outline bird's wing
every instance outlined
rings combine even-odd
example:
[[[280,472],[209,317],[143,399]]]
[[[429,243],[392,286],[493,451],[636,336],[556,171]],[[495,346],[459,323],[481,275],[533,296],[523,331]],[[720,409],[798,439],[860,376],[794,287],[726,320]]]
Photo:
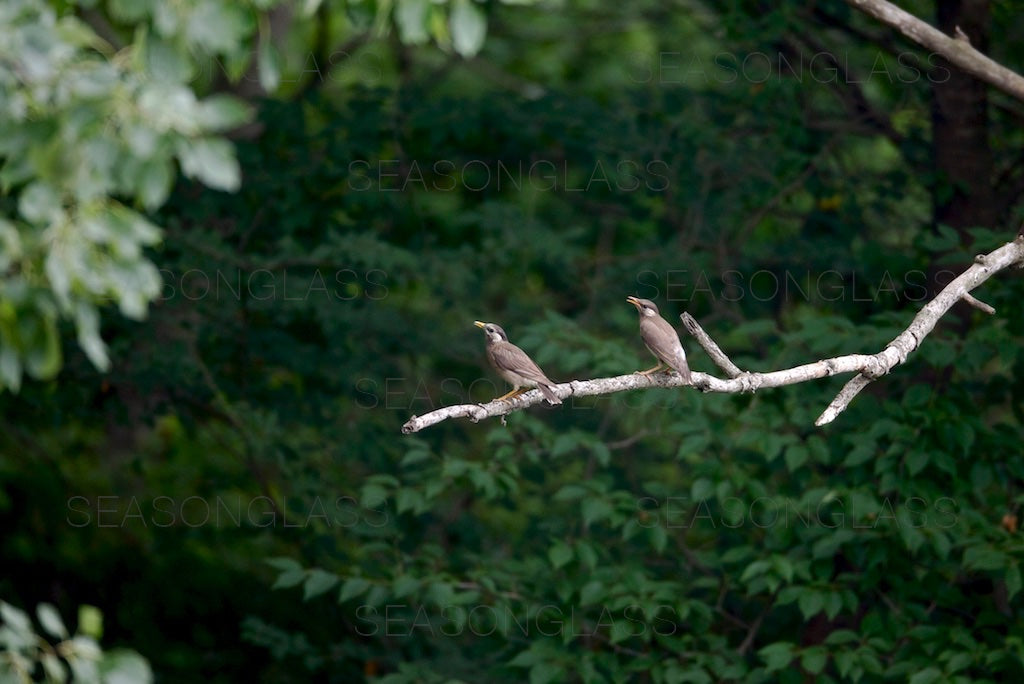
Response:
[[[496,367],[516,374],[533,382],[542,382],[546,384],[552,384],[540,368],[523,350],[511,343],[494,345],[492,357]]]
[[[666,363],[679,372],[683,374],[683,369],[688,367],[686,361],[685,354],[676,331],[670,324],[660,317],[656,317],[647,321],[648,326],[641,326],[641,332],[644,343],[657,358]]]

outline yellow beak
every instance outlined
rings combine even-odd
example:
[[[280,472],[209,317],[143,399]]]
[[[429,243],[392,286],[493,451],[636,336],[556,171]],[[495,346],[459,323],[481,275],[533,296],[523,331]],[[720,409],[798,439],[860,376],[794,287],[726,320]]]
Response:
[[[626,301],[632,304],[638,308],[641,306],[638,299],[634,296],[630,296],[626,298]]]
[[[486,323],[479,321],[474,321],[474,325],[477,327],[481,328],[485,328],[486,327]]]

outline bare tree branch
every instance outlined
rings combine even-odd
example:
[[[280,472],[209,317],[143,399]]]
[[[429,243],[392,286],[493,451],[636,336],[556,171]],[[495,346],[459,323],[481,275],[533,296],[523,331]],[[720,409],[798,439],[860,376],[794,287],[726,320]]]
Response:
[[[986,255],[975,256],[975,263],[962,274],[952,281],[916,315],[908,328],[896,338],[881,352],[871,357],[874,361],[847,384],[814,423],[819,426],[829,423],[838,416],[870,381],[886,373],[895,366],[906,361],[907,356],[919,347],[924,338],[932,331],[940,318],[959,300],[998,271],[1024,261],[1024,238],[1018,237],[1015,241],[1007,244]]]
[[[923,21],[885,0],[847,0],[847,3],[897,30],[915,42],[939,54],[964,71],[1019,99],[1024,101],[1024,77],[994,61],[971,46],[968,38],[959,28],[957,37],[950,37]]]
[[[986,255],[976,255],[974,264],[950,283],[916,315],[907,328],[880,352],[872,355],[854,354],[825,359],[783,370],[762,373],[744,372],[735,365],[689,314],[681,315],[684,325],[713,360],[731,376],[728,380],[704,373],[692,372],[693,386],[703,392],[739,393],[795,384],[843,373],[856,373],[814,423],[819,426],[832,422],[869,383],[905,361],[933,329],[942,316],[959,300],[979,302],[967,293],[996,273],[1013,265],[1024,266],[1024,235]],[[420,416],[414,416],[402,426],[402,433],[410,434],[451,418],[468,418],[474,422],[490,417],[501,416],[540,403],[544,398],[536,389],[510,400],[448,406]],[[576,380],[555,385],[553,390],[559,398],[612,394],[617,392],[654,387],[685,387],[681,377],[673,372],[648,375],[634,374],[587,380]]]
[[[743,370],[736,366],[699,324],[689,313],[685,312],[680,317],[687,331],[694,337],[715,363],[731,378],[735,378],[743,374]]]

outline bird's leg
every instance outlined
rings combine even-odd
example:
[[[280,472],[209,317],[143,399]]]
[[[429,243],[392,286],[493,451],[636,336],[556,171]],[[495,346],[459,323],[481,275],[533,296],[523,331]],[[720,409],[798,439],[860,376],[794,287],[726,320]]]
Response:
[[[503,401],[512,398],[514,398],[525,392],[527,390],[516,387],[511,390],[511,391],[500,397],[493,400],[494,401]]]
[[[654,373],[664,368],[664,364],[659,362],[659,364],[653,368],[642,371],[635,371],[634,374],[643,375],[647,376]]]

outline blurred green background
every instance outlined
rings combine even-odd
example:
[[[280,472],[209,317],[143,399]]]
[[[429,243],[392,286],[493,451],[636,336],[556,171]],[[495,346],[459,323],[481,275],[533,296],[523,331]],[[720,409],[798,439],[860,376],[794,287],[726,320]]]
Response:
[[[12,2],[0,10],[3,139],[0,143],[0,412],[0,598],[30,613],[51,603],[74,630],[80,605],[100,608],[102,648],[137,651],[160,682],[735,681],[992,681],[1024,677],[1019,508],[1024,483],[1021,282],[1018,271],[1001,272],[976,292],[998,315],[957,305],[907,364],[870,386],[833,425],[812,424],[848,377],[737,396],[659,389],[574,400],[483,422],[448,421],[409,437],[399,432],[408,417],[455,403],[486,401],[508,389],[487,365],[476,319],[498,322],[557,381],[623,374],[651,366],[626,295],[653,298],[673,325],[688,310],[744,370],[769,371],[839,354],[878,352],[953,275],[1015,235],[1022,218],[1024,103],[981,85],[842,2],[333,2]],[[959,24],[978,48],[1020,71],[1022,3],[903,2],[905,9],[949,32]],[[691,339],[682,338],[694,370],[720,373]],[[0,659],[20,649],[7,632]]]

